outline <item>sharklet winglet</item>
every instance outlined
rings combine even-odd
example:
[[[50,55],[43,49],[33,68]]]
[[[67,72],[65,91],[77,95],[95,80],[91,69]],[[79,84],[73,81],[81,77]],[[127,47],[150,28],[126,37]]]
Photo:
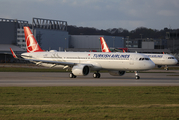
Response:
[[[18,59],[18,58],[12,49],[10,47],[10,50],[14,58]]]

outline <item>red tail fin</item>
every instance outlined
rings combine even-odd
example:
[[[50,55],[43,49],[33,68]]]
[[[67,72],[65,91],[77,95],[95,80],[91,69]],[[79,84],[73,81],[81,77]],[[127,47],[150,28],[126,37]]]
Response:
[[[43,51],[38,44],[31,31],[29,27],[24,27],[25,38],[26,42],[26,46],[27,52],[43,52]]]
[[[102,50],[102,52],[111,52],[106,43],[103,37],[100,37],[101,46]]]

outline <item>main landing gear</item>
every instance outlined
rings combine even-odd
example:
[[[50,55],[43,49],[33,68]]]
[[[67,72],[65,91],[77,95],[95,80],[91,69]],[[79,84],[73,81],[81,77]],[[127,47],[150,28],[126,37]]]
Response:
[[[140,76],[138,75],[138,71],[134,71],[135,73],[135,77],[136,79],[140,79]]]
[[[76,78],[76,76],[72,73],[70,73],[69,76],[71,78]]]
[[[167,65],[165,65],[164,69],[168,71],[169,69]]]
[[[99,72],[95,72],[93,75],[94,78],[100,78],[100,76],[101,76]],[[76,78],[76,76],[72,73],[70,73],[69,76],[71,78]]]
[[[95,72],[93,75],[94,78],[100,78],[100,76],[101,76],[99,72]]]

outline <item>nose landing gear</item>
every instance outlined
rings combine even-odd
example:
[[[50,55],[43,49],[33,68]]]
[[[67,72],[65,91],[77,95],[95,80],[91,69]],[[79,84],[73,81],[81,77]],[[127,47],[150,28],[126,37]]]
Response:
[[[136,79],[140,79],[140,76],[138,75],[138,71],[134,71],[135,73],[135,77]]]
[[[69,76],[71,78],[76,78],[76,76],[72,73],[70,73]]]
[[[168,71],[169,69],[167,65],[165,65],[164,69]]]

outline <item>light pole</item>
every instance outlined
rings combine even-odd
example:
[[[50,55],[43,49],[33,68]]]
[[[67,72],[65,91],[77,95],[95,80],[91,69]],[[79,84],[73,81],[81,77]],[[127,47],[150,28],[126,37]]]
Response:
[[[113,49],[114,47],[115,37],[111,37],[113,38]]]
[[[142,41],[142,35],[144,34],[140,34],[141,38]]]
[[[129,47],[128,42],[129,44],[129,36],[127,36],[127,42],[126,40],[127,44],[127,49]]]
[[[68,47],[67,43],[68,45],[66,38],[65,37],[66,46],[66,51],[67,49],[67,45]]]

